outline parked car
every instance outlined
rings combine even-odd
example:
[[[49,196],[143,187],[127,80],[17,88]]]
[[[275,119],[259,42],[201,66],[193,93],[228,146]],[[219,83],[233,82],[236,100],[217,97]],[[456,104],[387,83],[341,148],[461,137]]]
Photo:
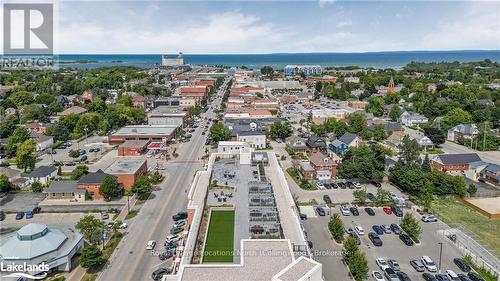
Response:
[[[41,209],[41,207],[37,207],[39,206],[35,207],[34,207],[32,211],[35,215],[36,214],[40,213]]]
[[[472,271],[468,273],[468,276],[471,281],[485,281],[480,275],[475,272],[472,272]]]
[[[163,275],[169,274],[169,270],[165,268],[160,268],[156,270],[152,273],[152,279],[154,280],[158,280],[162,279]]]
[[[397,206],[393,206],[392,208],[392,212],[398,217],[403,217],[403,212],[401,208]]]
[[[401,234],[402,232],[401,228],[396,224],[394,223],[390,225],[390,227],[393,233],[397,235]]]
[[[16,220],[20,220],[23,219],[24,215],[24,212],[17,212],[16,215]]]
[[[375,201],[376,199],[375,195],[374,194],[369,192],[368,194],[367,192],[367,198],[372,201]]]
[[[400,267],[399,263],[395,260],[394,259],[390,259],[387,261],[390,267],[395,271],[400,271]]]
[[[170,234],[166,236],[165,243],[174,243],[180,240],[181,240],[181,236],[180,236],[176,234],[172,235],[174,234]]]
[[[400,281],[398,276],[397,275],[395,271],[390,268],[387,268],[384,270],[386,278],[390,281]]]
[[[101,212],[101,219],[104,220],[109,219],[109,214],[106,212]]]
[[[173,227],[184,227],[186,224],[186,220],[177,220],[179,221],[175,221],[173,225]]]
[[[332,202],[332,201],[329,195],[325,195],[323,196],[323,200],[324,200],[326,204],[331,204]]]
[[[384,233],[383,229],[378,225],[373,225],[372,228],[374,232],[378,235],[383,235]]]
[[[430,273],[426,273],[428,272],[424,273],[423,272],[422,276],[424,280],[429,281],[437,281],[436,277]]]
[[[374,245],[375,246],[382,246],[383,244],[382,240],[380,238],[376,233],[372,232],[370,232],[368,236],[371,241]]]
[[[301,220],[307,220],[308,216],[307,218],[307,214],[299,213],[299,216]]]
[[[411,259],[410,264],[417,272],[423,272],[425,271],[425,267],[421,261],[419,260],[412,260]]]
[[[352,207],[351,206],[350,211],[353,215],[354,216],[359,216],[359,212],[357,208],[356,207]]]
[[[372,274],[373,279],[376,281],[385,281],[385,279],[381,273],[377,271],[373,271]]]
[[[352,232],[348,234],[355,239],[357,244],[357,245],[361,245],[361,240],[358,235],[354,232]]]
[[[146,246],[146,250],[152,250],[154,249],[156,244],[155,240],[152,240],[148,241]]]
[[[183,230],[184,232],[184,227],[180,226],[175,226],[171,228],[170,233],[173,234],[177,234],[182,232]]]
[[[375,211],[371,208],[369,207],[367,207],[364,209],[367,214],[371,216],[374,216],[375,215]]]
[[[386,214],[391,215],[392,213],[392,211],[390,207],[383,207],[383,210]]]
[[[114,226],[114,222],[108,222],[107,226],[108,228],[112,228]]]
[[[459,277],[458,276],[454,271],[450,270],[446,270],[446,274],[450,280],[455,281],[460,281]]]
[[[426,215],[422,216],[421,220],[424,222],[437,222],[437,218],[435,216],[431,215]]]
[[[321,207],[317,207],[316,210],[319,216],[325,216],[326,214],[325,210]]]
[[[436,274],[435,276],[437,281],[450,281],[450,280],[446,274]]]
[[[401,271],[397,271],[396,273],[400,281],[412,281],[410,277],[405,273]]]
[[[353,182],[353,184],[356,189],[360,189],[362,187],[361,184],[357,182]]]
[[[125,222],[121,223],[123,224],[120,224],[119,228],[122,229],[126,229],[128,226],[129,225]]]
[[[165,242],[164,245],[165,250],[172,250],[176,249],[178,245],[176,244],[178,243],[172,242],[168,242],[170,243]]]
[[[377,266],[383,271],[388,268],[390,268],[390,267],[386,260],[382,258],[377,258],[376,261]]]
[[[458,274],[459,280],[462,281],[471,281],[471,279],[464,274]]]
[[[413,246],[414,244],[413,240],[410,237],[410,236],[405,233],[401,233],[399,236],[400,240],[404,242],[403,243],[407,246]]]
[[[389,225],[381,225],[381,227],[385,234],[390,234],[392,232]]]
[[[158,256],[161,261],[166,260],[172,257],[174,253],[174,251],[172,250],[168,250],[162,253]]]
[[[5,219],[5,215],[4,211],[0,210],[0,221],[3,221]]]
[[[355,228],[354,228],[357,234],[359,235],[363,235],[365,234],[364,229],[360,226],[355,226]]]
[[[172,217],[174,221],[182,220],[187,218],[187,212],[180,212],[178,213]]]
[[[431,272],[437,272],[437,268],[435,264],[430,258],[429,256],[422,256],[421,261],[427,269],[428,270]]]
[[[30,219],[33,218],[33,212],[32,211],[29,211],[25,212],[25,215],[26,219]]]
[[[84,155],[80,158],[80,162],[83,162],[88,160],[88,157],[85,155]]]
[[[350,214],[349,207],[346,205],[341,205],[340,209],[342,214],[345,216],[349,216]]]
[[[468,272],[472,269],[470,267],[463,259],[459,258],[454,258],[453,261],[458,268],[464,272]]]

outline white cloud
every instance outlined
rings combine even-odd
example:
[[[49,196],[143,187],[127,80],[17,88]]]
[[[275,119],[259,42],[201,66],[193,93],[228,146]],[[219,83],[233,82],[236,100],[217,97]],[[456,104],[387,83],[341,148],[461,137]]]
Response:
[[[329,4],[333,4],[331,3],[335,2],[335,0],[319,0],[319,6],[323,8],[324,7]]]
[[[336,27],[339,28],[352,26],[352,24],[353,24],[351,20],[344,20],[346,21],[341,21],[336,24]]]

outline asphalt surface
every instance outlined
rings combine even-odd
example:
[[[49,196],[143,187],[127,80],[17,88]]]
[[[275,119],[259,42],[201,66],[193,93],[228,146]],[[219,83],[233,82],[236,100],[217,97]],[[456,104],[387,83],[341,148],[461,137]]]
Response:
[[[203,169],[203,161],[199,160],[204,152],[206,135],[201,135],[203,130],[200,126],[193,134],[192,140],[184,144],[177,150],[179,157],[165,164],[167,177],[159,189],[153,192],[149,200],[145,202],[136,218],[131,221],[128,231],[115,251],[98,280],[150,280],[152,272],[161,267],[168,267],[166,263],[161,261],[150,251],[146,250],[147,241],[156,239],[157,245],[155,250],[163,251],[163,242],[173,222],[171,217],[178,212],[185,210],[187,203],[187,192],[197,170]],[[217,94],[218,98],[213,102],[219,104],[228,80],[226,80]],[[201,116],[211,118],[215,117],[214,110],[210,109]]]

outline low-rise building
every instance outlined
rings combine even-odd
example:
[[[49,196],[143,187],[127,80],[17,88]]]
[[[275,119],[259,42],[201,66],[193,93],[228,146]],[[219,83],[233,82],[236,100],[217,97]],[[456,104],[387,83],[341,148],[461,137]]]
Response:
[[[91,172],[87,174],[82,176],[77,182],[77,188],[80,190],[87,191],[91,195],[93,199],[102,199],[102,195],[98,192],[101,185],[106,177],[112,177],[116,179],[118,178],[113,175],[106,173],[100,169],[95,172]],[[120,191],[122,188],[122,186],[119,186]]]
[[[53,272],[64,271],[69,272],[73,267],[74,256],[84,247],[84,240],[82,235],[71,226],[66,225],[62,226],[51,226],[50,229],[47,225],[39,223],[29,223],[22,227],[18,230],[9,234],[2,234],[0,249],[0,255],[2,258],[2,267],[9,265],[19,265],[25,263],[33,268],[37,265],[43,263],[48,266],[48,271],[46,268],[38,271],[28,272],[29,274],[33,275],[45,272]]]
[[[39,182],[42,184],[46,184],[57,176],[57,173],[58,169],[54,166],[39,166],[41,167],[36,168],[27,175],[27,178],[29,182],[29,184],[31,184],[35,182]]]
[[[143,159],[133,159],[121,158],[116,161],[109,167],[105,171],[105,173],[118,177],[117,178],[118,183],[122,184],[126,190],[130,190],[133,184],[138,177],[147,174],[147,161]]]
[[[132,97],[132,103],[134,107],[142,108],[146,108],[148,100],[145,96],[140,95],[136,95]]]
[[[464,172],[469,169],[469,163],[481,161],[480,157],[475,153],[465,153],[463,154],[443,154],[432,157],[431,161],[433,165],[437,170],[449,172]]]
[[[321,152],[315,152],[309,159],[309,161],[316,174],[316,178],[320,180],[325,179],[330,179],[335,177],[337,169],[341,161],[340,157],[335,154],[330,154],[331,156],[325,154]],[[335,158],[331,158],[332,155]]]
[[[423,135],[424,134],[410,132],[408,135],[410,138],[411,139],[416,140],[418,144],[422,147],[427,148],[434,146],[434,144],[427,136]]]
[[[308,151],[308,147],[306,143],[306,140],[302,138],[296,136],[292,136],[287,140],[287,144],[290,149],[297,153],[302,153]]]
[[[500,165],[494,164],[488,164],[485,168],[480,171],[480,178],[489,183],[497,187],[500,187]]]
[[[220,141],[218,144],[218,153],[235,153],[239,154],[242,149],[250,147],[248,143],[243,141]]]
[[[183,127],[188,115],[186,111],[182,110],[182,108],[174,106],[159,106],[153,110],[147,115],[148,119],[148,125],[174,125]]]
[[[478,134],[479,132],[477,128],[474,124],[460,124],[448,130],[447,135],[447,140],[452,141],[457,141],[460,137],[464,138],[469,139],[475,138]]]
[[[142,154],[147,148],[147,147],[150,142],[151,141],[145,140],[128,140],[118,146],[118,156],[138,156]]]
[[[311,152],[315,152],[322,151],[326,150],[327,145],[324,139],[316,135],[312,135],[307,139],[306,144]]]
[[[110,144],[120,144],[128,140],[147,140],[153,142],[168,142],[175,137],[175,134],[179,127],[178,125],[131,125],[120,128],[117,132],[107,137]]]
[[[411,127],[422,123],[426,123],[428,122],[428,118],[420,114],[415,112],[406,111],[402,113],[400,117],[400,121],[403,125]]]
[[[51,182],[51,183],[47,189],[43,190],[43,193],[47,195],[46,200],[58,200],[81,201],[85,201],[85,189],[77,188],[77,180],[62,180],[60,181],[55,181]]]
[[[31,132],[30,134],[36,144],[36,151],[42,151],[46,149],[51,148],[54,143],[53,139],[55,139],[51,136],[48,136],[43,134]]]
[[[79,115],[86,113],[88,110],[82,107],[78,106],[73,106],[71,107],[70,107],[61,112],[57,113],[58,116],[61,117],[67,116],[72,114]]]
[[[360,137],[355,134],[350,133],[346,133],[340,137],[339,140],[341,142],[345,144],[349,147],[359,147],[362,141]]]
[[[49,126],[49,124],[38,122],[34,122],[26,124],[25,128],[30,132],[44,134],[46,134]]]

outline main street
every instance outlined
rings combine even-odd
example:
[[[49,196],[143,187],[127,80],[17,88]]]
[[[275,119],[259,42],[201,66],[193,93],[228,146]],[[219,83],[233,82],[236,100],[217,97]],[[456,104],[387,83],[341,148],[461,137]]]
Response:
[[[185,210],[187,203],[187,192],[197,170],[203,169],[203,163],[200,159],[204,152],[204,147],[205,136],[201,134],[203,130],[201,125],[194,134],[191,141],[182,145],[178,150],[179,157],[165,165],[167,176],[166,180],[162,183],[160,189],[153,192],[149,199],[144,204],[130,225],[127,233],[122,240],[100,276],[98,280],[149,280],[153,271],[160,267],[165,267],[157,256],[152,255],[150,251],[146,250],[146,243],[150,240],[156,240],[157,244],[155,249],[161,252],[164,240],[173,222],[172,216],[178,212]],[[216,94],[215,103],[219,103],[229,80],[227,78]],[[201,117],[214,118],[213,106],[208,105],[210,109]]]

